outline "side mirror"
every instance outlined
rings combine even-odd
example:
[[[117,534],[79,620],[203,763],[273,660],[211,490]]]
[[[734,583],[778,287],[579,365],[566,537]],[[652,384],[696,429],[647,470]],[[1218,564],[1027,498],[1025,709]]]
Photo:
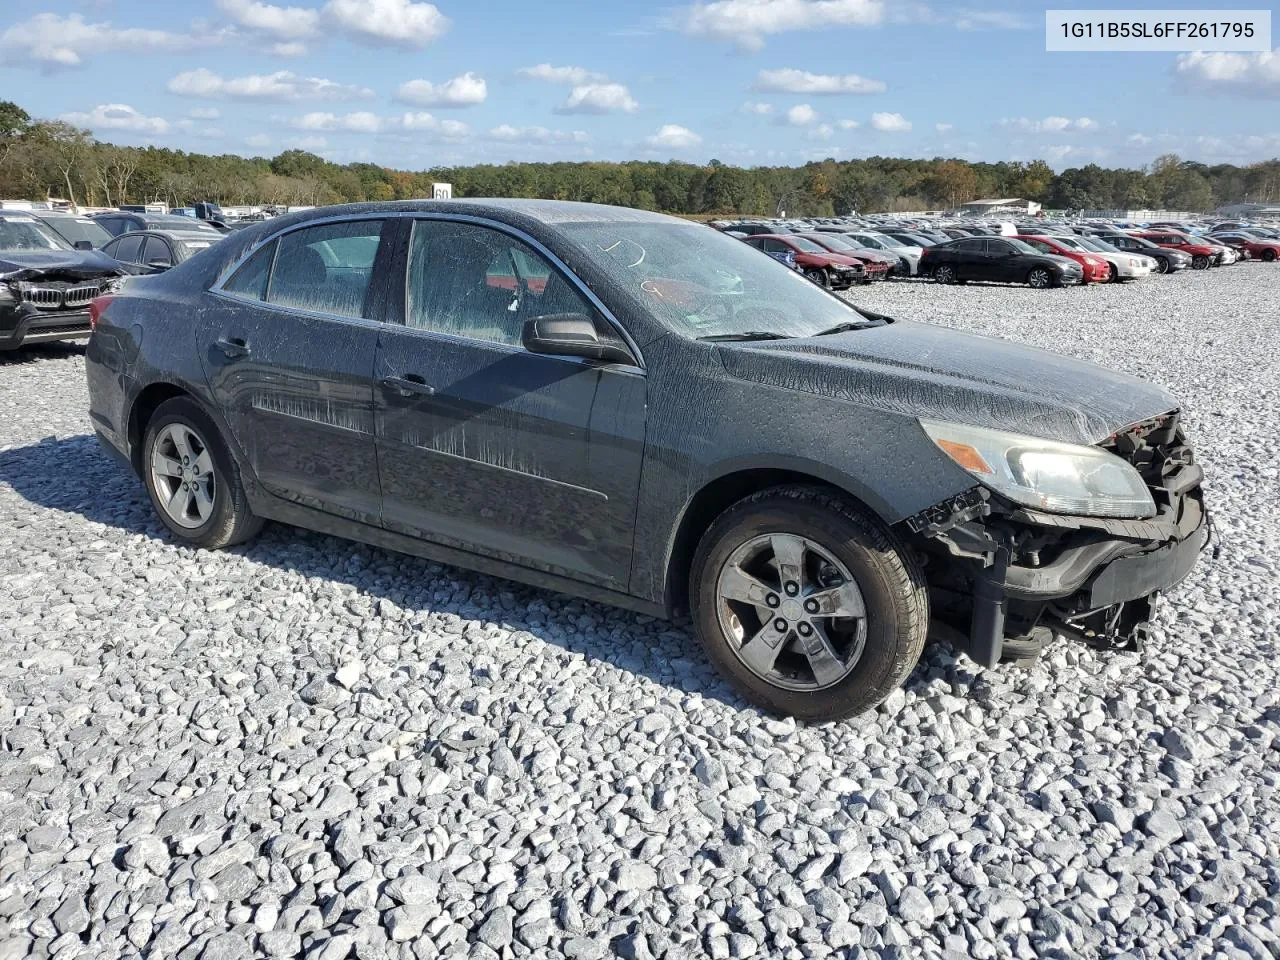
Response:
[[[73,248],[80,251],[90,251],[94,249],[92,243],[88,240],[82,240],[84,239],[74,241]]]
[[[592,319],[586,315],[565,313],[539,316],[527,320],[523,326],[522,339],[524,347],[532,353],[551,355],[582,357],[603,362],[633,364],[637,361],[620,342],[601,338]]]

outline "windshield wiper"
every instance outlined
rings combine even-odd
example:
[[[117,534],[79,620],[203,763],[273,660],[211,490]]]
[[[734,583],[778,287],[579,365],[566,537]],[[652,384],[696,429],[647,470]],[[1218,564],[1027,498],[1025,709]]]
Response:
[[[822,336],[877,327],[885,325],[884,319],[867,319],[865,320],[844,322],[814,334],[813,336]]]
[[[792,335],[768,331],[745,331],[741,332],[701,336],[696,339],[703,341],[718,342],[739,341],[754,341],[784,339],[789,339]]]

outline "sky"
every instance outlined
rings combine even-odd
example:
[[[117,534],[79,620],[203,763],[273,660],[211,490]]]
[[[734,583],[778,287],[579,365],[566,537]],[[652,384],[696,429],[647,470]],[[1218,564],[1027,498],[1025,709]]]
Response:
[[[955,157],[976,161],[1043,159],[1056,169],[1079,165],[1140,166],[1169,151],[1205,163],[1245,163],[1280,156],[1280,53],[1051,53],[1045,51],[1045,8],[1107,7],[1105,0],[994,0],[705,0],[667,5],[626,0],[280,0],[3,0],[0,4],[0,99],[13,99],[36,117],[65,119],[110,142],[261,157],[300,147],[337,162],[370,161],[402,169],[519,160],[668,159],[756,166],[872,156]],[[1125,8],[1204,9],[1206,0],[1125,0]]]

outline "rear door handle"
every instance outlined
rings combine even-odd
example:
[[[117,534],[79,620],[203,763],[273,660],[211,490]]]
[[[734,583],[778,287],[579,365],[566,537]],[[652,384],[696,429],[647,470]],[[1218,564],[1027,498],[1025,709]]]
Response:
[[[240,338],[222,338],[216,341],[216,345],[223,354],[230,359],[236,359],[248,356],[251,352],[244,339]]]
[[[428,385],[420,375],[414,374],[408,374],[404,376],[388,376],[381,379],[383,386],[398,393],[403,397],[409,397],[415,395],[432,396],[435,392],[434,387]]]

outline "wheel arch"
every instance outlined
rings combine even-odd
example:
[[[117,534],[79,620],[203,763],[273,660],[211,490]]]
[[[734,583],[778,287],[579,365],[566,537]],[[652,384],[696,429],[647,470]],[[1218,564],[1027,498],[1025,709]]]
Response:
[[[892,512],[885,501],[868,488],[851,478],[836,475],[829,469],[815,462],[788,458],[764,464],[727,464],[706,481],[686,502],[678,521],[667,552],[664,582],[665,606],[669,613],[688,609],[688,582],[692,561],[702,536],[719,515],[735,503],[762,490],[782,485],[803,485],[825,489],[843,497],[887,524]]]
[[[127,431],[130,461],[135,471],[140,475],[142,470],[142,443],[147,426],[158,407],[172,398],[185,397],[203,408],[203,405],[191,391],[176,383],[168,381],[157,381],[149,384],[138,392],[130,407],[127,422]]]

